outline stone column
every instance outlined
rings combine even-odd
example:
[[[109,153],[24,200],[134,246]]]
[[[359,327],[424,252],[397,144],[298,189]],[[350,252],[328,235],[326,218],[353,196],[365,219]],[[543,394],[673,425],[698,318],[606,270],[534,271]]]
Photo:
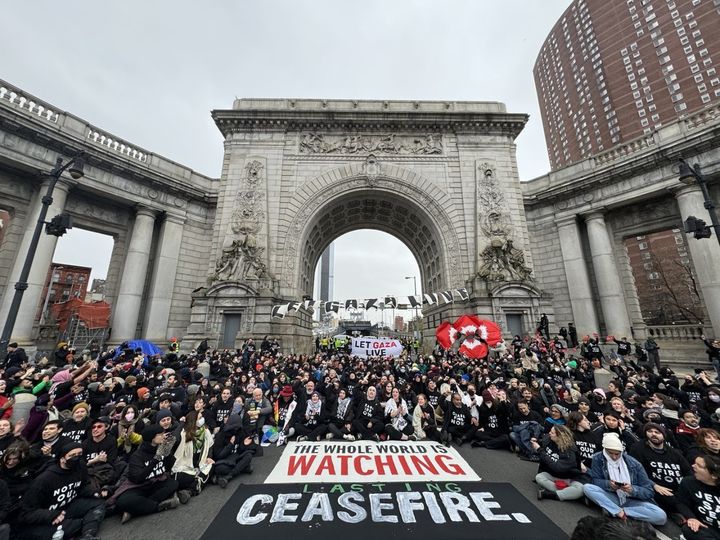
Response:
[[[168,337],[167,330],[181,244],[182,240],[184,218],[168,215],[162,224],[155,259],[153,272],[145,315],[143,336],[147,339],[159,343],[164,343]]]
[[[111,342],[120,342],[137,338],[137,326],[151,248],[156,211],[141,207],[136,212],[135,221],[124,264],[121,280],[113,313],[112,329]]]
[[[571,304],[575,326],[580,340],[583,335],[589,335],[600,330],[594,304],[586,262],[583,255],[579,229],[574,215],[573,216],[556,221]]]
[[[619,338],[623,337],[632,338],[631,327],[621,281],[612,248],[612,244],[604,217],[603,212],[593,212],[585,217],[592,260],[607,332],[607,334]]]
[[[28,286],[23,295],[11,339],[27,345],[33,340],[33,328],[38,309],[43,301],[42,294],[57,243],[58,237],[46,234],[43,230],[41,234],[28,279]],[[4,324],[8,314],[15,290],[14,286],[20,275],[42,206],[42,199],[45,194],[51,180],[47,179],[41,184],[39,193],[31,210],[27,215],[23,237],[19,247],[3,300],[2,308],[0,312],[0,323]],[[72,184],[68,181],[62,179],[57,182],[53,192],[53,202],[47,213],[46,221],[63,212],[69,191]]]
[[[715,337],[720,337],[720,272],[720,248],[716,236],[720,231],[714,231],[709,239],[696,239],[691,236],[687,239],[695,271],[706,309],[710,318]],[[704,206],[704,199],[700,187],[694,183],[678,189],[675,193],[683,223],[690,215],[703,220],[710,226],[711,222],[708,210]]]

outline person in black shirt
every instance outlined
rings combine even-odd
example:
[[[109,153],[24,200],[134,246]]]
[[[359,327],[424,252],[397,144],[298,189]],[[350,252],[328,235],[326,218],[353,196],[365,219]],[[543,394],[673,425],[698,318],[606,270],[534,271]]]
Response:
[[[643,428],[645,439],[635,444],[629,454],[640,462],[653,483],[655,492],[654,498],[658,505],[670,515],[678,513],[676,492],[683,477],[691,474],[692,470],[688,462],[680,451],[667,445],[665,441],[665,428],[659,424],[647,423]]]
[[[470,430],[477,430],[478,420],[472,417],[470,410],[463,402],[459,393],[453,393],[450,400],[441,400],[441,406],[444,410],[444,422],[441,437],[442,440],[448,447],[452,441],[460,446]]]
[[[108,417],[102,417],[93,421],[90,428],[91,435],[82,442],[83,455],[86,462],[91,482],[97,491],[107,486],[114,484],[118,477],[115,467],[118,454],[116,439],[106,434],[110,423]]]
[[[378,441],[379,435],[385,430],[384,421],[384,410],[377,398],[377,392],[375,386],[369,386],[366,392],[366,395],[358,400],[355,406],[354,411],[353,429],[360,438]]]
[[[720,460],[709,456],[696,458],[693,468],[694,475],[683,478],[678,491],[679,509],[681,513],[687,520],[682,530],[685,540],[720,540],[720,476]]]

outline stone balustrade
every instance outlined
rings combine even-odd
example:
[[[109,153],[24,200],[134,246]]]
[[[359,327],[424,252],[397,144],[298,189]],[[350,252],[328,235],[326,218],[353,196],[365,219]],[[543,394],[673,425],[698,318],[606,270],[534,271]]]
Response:
[[[657,340],[699,340],[701,335],[712,335],[712,327],[709,325],[704,325],[700,324],[696,325],[689,324],[683,325],[669,325],[647,326],[647,336]]]
[[[24,95],[22,91],[6,83],[0,84],[0,101],[6,102],[27,114],[31,115],[52,123],[57,123],[59,115],[51,106],[34,98],[30,98]]]
[[[125,141],[112,136],[98,129],[88,125],[87,130],[87,141],[103,146],[108,149],[118,152],[125,156],[143,163],[147,162],[149,154],[136,148]]]

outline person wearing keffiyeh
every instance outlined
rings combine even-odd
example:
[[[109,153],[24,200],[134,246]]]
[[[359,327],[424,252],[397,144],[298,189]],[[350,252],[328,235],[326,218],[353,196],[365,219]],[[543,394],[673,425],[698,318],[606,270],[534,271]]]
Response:
[[[667,519],[666,513],[653,501],[654,487],[641,464],[635,459],[625,453],[619,437],[616,433],[610,432],[603,436],[602,444],[603,450],[593,456],[590,472],[592,483],[585,484],[584,491],[586,497],[598,505],[612,516],[625,520],[629,518],[648,522],[654,525],[664,525]]]
[[[322,436],[324,436],[327,430],[325,407],[318,392],[313,392],[309,400],[307,401],[305,413],[299,417],[296,426],[296,433],[299,435],[297,439],[299,441],[309,440],[314,441],[319,441]]]

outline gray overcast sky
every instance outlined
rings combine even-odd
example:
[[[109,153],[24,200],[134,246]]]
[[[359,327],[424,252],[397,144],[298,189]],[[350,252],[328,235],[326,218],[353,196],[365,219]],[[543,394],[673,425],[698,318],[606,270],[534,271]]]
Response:
[[[530,113],[530,122],[517,140],[520,177],[525,181],[548,172],[549,168],[531,69],[543,41],[571,0],[451,0],[417,1],[362,0],[215,1],[202,3],[180,0],[107,2],[39,0],[31,3],[13,2],[3,5],[0,29],[4,41],[0,77],[45,100],[139,146],[217,178],[222,164],[222,140],[209,115],[213,108],[230,108],[234,97],[311,97],[376,99],[486,100],[506,102],[509,111]],[[404,276],[417,272],[417,265],[406,249],[407,266],[385,270],[381,290],[374,293],[364,292],[378,283],[351,268],[347,277],[336,267],[335,298],[408,290]],[[56,259],[99,267],[103,263],[77,252],[79,242],[74,235],[61,242]],[[350,245],[342,240],[336,246],[336,261],[350,259],[350,251],[365,251],[357,239]],[[364,233],[370,245],[387,241],[380,235]],[[84,239],[83,247],[93,246],[96,241]]]

